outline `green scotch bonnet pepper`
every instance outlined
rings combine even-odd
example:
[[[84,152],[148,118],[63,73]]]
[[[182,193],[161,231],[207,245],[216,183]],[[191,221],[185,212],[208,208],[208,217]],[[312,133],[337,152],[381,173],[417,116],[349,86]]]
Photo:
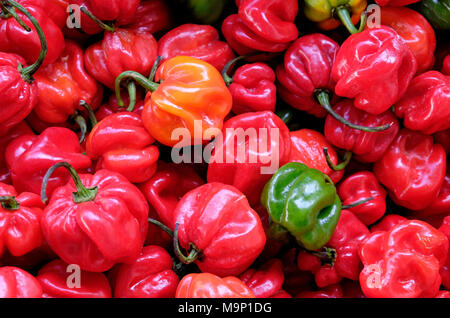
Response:
[[[342,206],[335,187],[330,178],[318,170],[310,168],[301,163],[291,162],[281,167],[273,176],[265,186],[261,198],[262,205],[267,209],[271,222],[268,235],[275,239],[282,240],[287,240],[290,234],[295,238],[299,245],[310,251],[321,249],[330,239],[337,225],[340,215]]]

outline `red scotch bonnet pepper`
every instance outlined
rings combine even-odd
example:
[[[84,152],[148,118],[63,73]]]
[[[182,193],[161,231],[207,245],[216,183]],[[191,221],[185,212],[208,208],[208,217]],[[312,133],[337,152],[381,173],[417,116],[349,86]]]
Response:
[[[219,182],[232,185],[242,192],[252,205],[260,202],[260,195],[265,184],[276,170],[269,172],[276,165],[281,166],[288,162],[291,149],[291,140],[288,128],[280,118],[270,111],[245,113],[231,118],[224,125],[222,138],[217,141],[208,166],[207,182]],[[235,138],[240,128],[244,132],[250,130],[249,134],[243,138]]]
[[[107,278],[103,273],[97,273],[85,271],[79,271],[78,274],[79,274],[78,278],[72,278],[71,276],[76,273],[75,270],[72,274],[70,265],[60,260],[55,260],[41,267],[36,277],[43,290],[42,298],[111,298],[111,288]]]
[[[42,245],[43,239],[40,225],[40,221],[44,205],[41,201],[39,195],[25,192],[18,194],[13,186],[0,183],[0,258],[6,248],[12,256],[21,256]]]
[[[383,26],[365,30],[359,33],[353,34],[345,40],[337,54],[332,70],[332,78],[336,82],[335,93],[340,96],[354,99],[355,107],[375,115],[383,113],[402,97],[417,69],[417,63],[414,55],[394,29]]]
[[[438,293],[441,282],[440,270],[446,261],[449,244],[447,237],[441,232],[424,222],[412,220],[402,222],[387,231],[380,231],[372,233],[360,246],[360,254],[364,267],[360,275],[360,281],[363,292],[367,297],[400,298],[435,297]]]
[[[239,55],[244,55],[255,52],[280,52],[285,50],[291,41],[295,40],[298,35],[298,31],[294,21],[298,12],[298,1],[294,0],[247,0],[239,2],[238,14],[233,14],[226,18],[222,25],[222,32],[230,45]]]
[[[142,193],[122,175],[105,169],[97,171],[94,175],[88,174],[78,175],[74,169],[66,162],[61,162],[49,168],[43,181],[41,197],[43,201],[47,203],[46,188],[47,182],[55,170],[62,167],[68,170],[73,180],[55,190],[52,195],[45,209],[41,220],[41,224],[44,236],[49,245],[62,260],[69,264],[78,264],[82,270],[97,272],[103,272],[111,268],[114,264],[124,262],[132,262],[139,256],[148,231],[148,205]]]
[[[179,55],[186,56],[190,56],[207,62],[215,67],[221,72],[228,61],[234,58],[234,53],[227,43],[219,40],[219,34],[215,28],[208,25],[184,24],[166,33],[158,42],[158,56],[164,57],[162,61]]]
[[[155,173],[157,166],[157,162],[159,155],[159,151],[157,147],[152,145],[155,141],[143,126],[142,120],[139,115],[131,112],[121,112],[110,115],[98,123],[94,128],[88,137],[86,144],[86,152],[88,156],[94,160],[98,158],[97,165],[97,169],[106,169],[120,173],[127,178],[130,182],[137,183],[146,181]]]
[[[176,256],[184,263],[196,263],[202,272],[206,272],[223,277],[227,276],[238,275],[248,268],[262,251],[267,240],[258,214],[250,207],[246,198],[242,193],[232,186],[214,182],[201,186],[189,192],[181,199],[174,213],[173,223],[174,233],[174,244],[181,246],[175,248]],[[181,248],[185,249],[190,253],[186,256],[182,253]]]
[[[267,64],[259,63],[246,64],[238,68],[232,77],[227,74],[230,67],[237,61],[244,57],[238,57],[238,58],[231,60],[225,67],[222,72],[225,82],[229,88],[231,94],[233,98],[233,103],[232,110],[234,114],[240,114],[248,112],[267,111],[275,112],[276,98],[275,73]]]
[[[50,127],[39,135],[25,135],[12,141],[8,146],[6,150],[6,160],[10,171],[13,184],[17,191],[22,192],[30,192],[40,194],[42,182],[45,174],[50,167],[63,160],[69,162],[75,169],[83,170],[91,167],[91,160],[87,156],[82,154],[82,149],[79,142],[78,136],[72,131],[66,128],[54,127]],[[64,185],[69,179],[68,175],[63,169],[56,171],[49,181],[47,187],[47,193],[50,195],[56,187]]]

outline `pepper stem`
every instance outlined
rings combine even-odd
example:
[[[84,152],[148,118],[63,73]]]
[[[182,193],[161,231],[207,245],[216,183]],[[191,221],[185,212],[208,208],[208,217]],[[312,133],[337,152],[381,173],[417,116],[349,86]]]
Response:
[[[330,97],[328,91],[318,89],[315,93],[316,98],[322,107],[334,118],[341,123],[352,128],[367,132],[376,132],[385,130],[389,129],[392,125],[392,123],[376,127],[368,127],[359,125],[352,123],[341,116],[332,109],[330,102]]]
[[[173,238],[174,236],[174,232],[168,227],[162,223],[154,219],[150,218],[148,218],[148,222],[153,224],[155,225],[165,232],[171,237]]]
[[[154,82],[155,75],[158,68],[160,64],[163,59],[163,57],[158,55],[153,65],[149,76],[149,80],[153,82]]]
[[[124,103],[121,97],[120,93],[120,89],[121,83],[124,79],[133,80],[139,84],[147,90],[152,92],[156,90],[158,88],[159,84],[152,81],[151,81],[141,74],[137,72],[133,71],[125,71],[118,76],[115,81],[115,88],[116,96],[118,103],[119,107],[124,107]]]
[[[374,197],[371,197],[363,199],[351,204],[347,205],[343,205],[342,208],[343,209],[350,209],[357,206],[364,204],[374,199],[372,198]]]
[[[136,85],[134,81],[130,81],[127,86],[127,88],[129,96],[129,104],[126,110],[126,111],[131,112],[134,110],[136,103]]]
[[[76,110],[74,115],[73,115],[72,119],[80,128],[80,132],[79,143],[81,144],[84,140],[86,136],[87,132],[87,124],[85,118],[80,114],[78,110]]]
[[[14,7],[12,7],[12,8],[3,4],[3,2],[1,2],[0,5],[1,9],[2,9],[0,13],[0,18],[4,19],[8,19],[12,17],[28,32],[31,32],[32,30],[29,26],[25,24],[25,23],[18,15]]]
[[[350,161],[352,157],[352,152],[348,151],[345,153],[343,162],[337,165],[334,164],[331,159],[328,152],[328,148],[324,146],[323,150],[328,166],[334,171],[339,171],[344,170]]]
[[[287,125],[290,123],[294,116],[293,112],[291,109],[283,108],[284,109],[276,110],[275,114]]]
[[[361,15],[360,21],[360,25],[358,29],[355,27],[351,19],[351,16],[347,6],[340,6],[334,9],[334,14],[337,15],[342,23],[347,29],[351,34],[359,33],[359,32],[363,31],[366,23],[367,17],[364,11]]]
[[[337,253],[335,249],[328,247],[324,247],[319,251],[307,251],[313,255],[318,256],[321,261],[321,265],[328,265],[333,266],[337,256]]]
[[[221,74],[222,74],[222,76],[226,85],[229,86],[232,84],[233,80],[233,78],[228,75],[228,73],[231,67],[237,62],[248,57],[248,55],[243,55],[245,56],[240,56],[233,59],[228,62],[224,67]]]
[[[76,203],[81,203],[95,200],[98,190],[98,187],[87,188],[83,185],[81,180],[75,169],[67,162],[59,162],[48,169],[45,175],[42,183],[41,194],[41,199],[43,203],[46,203],[48,199],[46,193],[47,186],[49,179],[56,169],[63,167],[67,169],[71,176],[75,184],[77,191],[73,193],[73,201]]]
[[[197,260],[200,256],[201,251],[198,248],[194,243],[190,243],[190,251],[188,256],[185,256],[181,250],[178,239],[178,231],[179,225],[180,224],[176,223],[173,238],[173,245],[175,254],[180,261],[184,264],[190,264]]]
[[[115,30],[115,28],[114,27],[103,22],[91,13],[85,6],[81,6],[80,11],[84,13],[86,15],[96,23],[97,23],[99,27],[105,30],[110,32],[114,32]]]
[[[20,64],[18,68],[21,73],[22,73],[22,77],[25,81],[30,82],[34,81],[32,75],[40,68],[47,54],[47,42],[43,31],[36,19],[32,16],[28,10],[18,3],[12,0],[1,0],[2,6],[4,9],[10,6],[15,10],[16,9],[22,13],[28,18],[35,28],[39,38],[41,46],[40,54],[39,57],[35,63],[25,68]],[[19,24],[23,26],[24,23],[18,20]],[[15,18],[14,13],[11,13],[12,9],[7,11],[12,14]],[[32,29],[26,28],[27,31]]]
[[[10,211],[14,211],[19,209],[20,205],[16,200],[14,196],[0,196],[0,203],[2,207],[3,208]]]
[[[98,121],[97,120],[94,112],[91,107],[86,101],[82,100],[80,100],[80,106],[86,109],[88,113],[89,119],[91,123],[91,127],[93,128],[97,125]]]

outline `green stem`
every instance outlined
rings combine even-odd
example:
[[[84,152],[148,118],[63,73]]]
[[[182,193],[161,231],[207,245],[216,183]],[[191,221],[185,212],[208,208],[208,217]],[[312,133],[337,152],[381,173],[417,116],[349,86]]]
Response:
[[[0,3],[0,4],[2,11],[1,13],[0,11],[0,18],[4,19],[8,19],[12,17],[28,32],[31,32],[32,30],[19,16],[16,11],[14,7],[10,7],[5,5],[2,3]]]
[[[154,78],[157,70],[160,64],[163,59],[163,57],[162,56],[158,56],[155,61],[152,67],[152,69],[149,76],[149,80],[153,82],[154,82]]]
[[[343,205],[342,208],[343,209],[350,209],[357,206],[364,204],[374,199],[372,198],[374,197],[371,197],[363,199],[351,204],[347,205]]]
[[[155,225],[165,232],[171,237],[173,238],[174,236],[174,232],[168,227],[162,223],[154,219],[150,218],[148,218],[148,222],[153,224]]]
[[[290,109],[289,109],[283,108],[285,109],[277,110],[276,110],[275,114],[281,119],[282,119],[285,124],[288,125],[291,121],[293,119],[294,115],[293,111]]]
[[[93,15],[86,7],[83,6],[80,8],[81,12],[82,12],[95,22],[103,29],[110,32],[115,32],[115,28],[114,27],[103,22]]]
[[[324,146],[323,150],[328,166],[334,171],[339,171],[344,170],[350,161],[352,157],[352,152],[348,151],[345,153],[343,162],[337,165],[334,164],[331,159],[328,152],[328,148]]]
[[[130,81],[127,86],[129,97],[129,105],[126,110],[126,111],[131,112],[133,111],[136,104],[136,85],[134,81]]]
[[[228,75],[228,73],[231,67],[237,62],[248,57],[248,55],[244,55],[246,56],[240,56],[233,59],[228,62],[224,67],[221,74],[222,74],[222,76],[226,85],[229,86],[232,84],[233,80],[233,78]]]
[[[184,264],[190,264],[192,263],[199,258],[201,251],[192,243],[190,243],[190,250],[189,255],[185,256],[181,250],[178,239],[178,231],[179,225],[180,224],[176,223],[173,238],[173,245],[175,254],[180,261]]]
[[[129,80],[133,80],[139,84],[147,90],[153,92],[158,88],[159,84],[152,81],[151,81],[144,76],[134,71],[125,71],[118,76],[115,81],[115,88],[116,96],[118,103],[119,107],[124,107],[124,103],[121,97],[120,91],[121,83],[125,79]]]
[[[23,7],[23,6],[12,0],[1,0],[3,6],[10,6],[16,9],[25,15],[32,23],[36,30],[41,44],[41,48],[39,57],[35,63],[25,68],[23,68],[20,64],[18,68],[22,74],[23,79],[28,82],[32,82],[33,80],[32,76],[41,66],[47,54],[47,42],[43,31],[36,19],[30,14],[28,10]]]
[[[87,124],[85,118],[77,111],[76,111],[73,117],[73,121],[80,127],[80,135],[79,142],[80,144],[85,140],[87,132]]]
[[[351,21],[351,16],[347,6],[341,6],[334,9],[334,14],[337,15],[342,23],[347,29],[351,34],[359,33],[359,32],[363,31],[366,23],[367,17],[364,11],[361,15],[360,21],[360,25],[358,29],[354,26],[352,20]]]
[[[371,127],[361,126],[350,122],[341,116],[332,109],[330,102],[330,97],[328,92],[324,90],[318,89],[315,93],[316,98],[323,108],[333,117],[338,121],[343,124],[352,128],[367,132],[376,132],[386,130],[390,128],[393,124],[393,123],[380,126],[376,127]]]
[[[20,205],[16,200],[14,196],[0,196],[0,203],[2,207],[3,208],[10,211],[14,211],[19,209]]]
[[[94,128],[98,123],[97,119],[94,112],[91,107],[86,101],[82,100],[80,100],[80,106],[86,109],[88,113],[89,119],[91,123],[91,127]]]
[[[336,250],[332,248],[327,247],[323,247],[320,251],[307,251],[311,254],[316,256],[320,258],[322,266],[323,265],[328,265],[333,266],[337,256]]]
[[[46,203],[48,199],[46,193],[47,185],[50,178],[56,169],[63,167],[66,168],[71,176],[74,183],[76,187],[77,191],[73,193],[73,201],[76,203],[81,203],[95,200],[98,190],[98,187],[87,188],[83,185],[81,180],[75,169],[67,162],[59,162],[48,169],[45,175],[42,183],[41,194],[41,198],[42,202]]]

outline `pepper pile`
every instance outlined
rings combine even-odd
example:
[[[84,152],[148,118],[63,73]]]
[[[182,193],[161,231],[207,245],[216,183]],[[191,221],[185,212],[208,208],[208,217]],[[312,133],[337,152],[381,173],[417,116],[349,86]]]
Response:
[[[450,150],[450,43],[450,4],[448,0],[303,1],[291,0],[129,0],[0,0],[0,297],[39,297],[242,298],[382,298],[450,297],[450,166],[446,163]]]

